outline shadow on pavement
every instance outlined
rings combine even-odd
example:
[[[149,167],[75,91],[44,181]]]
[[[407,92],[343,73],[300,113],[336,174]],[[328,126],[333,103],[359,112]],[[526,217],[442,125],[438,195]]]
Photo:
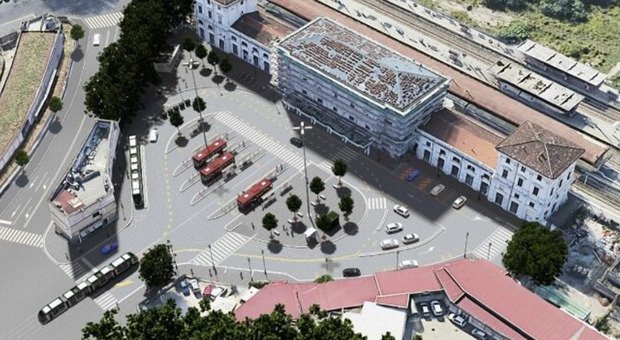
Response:
[[[336,188],[337,195],[339,198],[348,197],[346,196],[351,196],[352,193],[350,189],[344,186],[337,189]]]
[[[327,254],[331,254],[335,253],[337,246],[336,248],[336,244],[329,240],[326,241],[321,243],[321,244],[320,248],[322,253]]]
[[[175,140],[175,144],[180,147],[184,147],[188,145],[189,141],[186,137],[181,135],[182,136],[178,136]]]
[[[282,243],[278,240],[274,239],[269,242],[267,247],[270,252],[276,254],[280,253],[282,251],[283,247]]]
[[[359,232],[359,228],[357,224],[353,222],[348,222],[344,224],[343,227],[344,232],[348,235],[355,235]]]
[[[72,52],[71,56],[71,60],[74,62],[78,62],[82,60],[84,56],[84,53],[80,46],[76,46],[78,47]]]
[[[22,171],[22,173],[17,177],[14,184],[21,188],[25,187],[29,182],[28,174]]]
[[[48,131],[53,134],[58,134],[62,129],[62,124],[58,118],[57,115],[55,119],[52,123],[51,122],[48,128]]]

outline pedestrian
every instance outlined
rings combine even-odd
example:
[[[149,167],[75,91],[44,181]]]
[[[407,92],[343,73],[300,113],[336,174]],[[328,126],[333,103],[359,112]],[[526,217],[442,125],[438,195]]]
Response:
[[[255,227],[253,222],[251,222],[252,229],[255,230]]]

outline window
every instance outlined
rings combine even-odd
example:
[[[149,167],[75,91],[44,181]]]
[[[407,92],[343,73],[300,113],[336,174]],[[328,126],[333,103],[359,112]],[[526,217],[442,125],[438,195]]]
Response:
[[[207,26],[209,30],[213,30],[213,27],[210,25]]]
[[[521,166],[520,169],[521,172],[525,172],[525,170],[526,170],[524,166]]]
[[[553,195],[554,189],[553,187],[550,192],[550,195]]]
[[[92,218],[96,218],[101,216],[101,213],[98,211],[92,214]]]
[[[338,112],[337,106],[336,108],[334,105],[333,110],[334,112]]]
[[[563,178],[561,181],[560,179],[559,186],[560,187],[562,187],[563,183]]]
[[[533,190],[533,192],[531,192],[535,195],[538,195],[539,191],[539,188],[538,187],[534,187]]]
[[[460,161],[457,157],[453,157],[452,161],[458,163],[460,163]]]
[[[356,108],[355,107],[353,103],[350,103],[350,107],[352,108]]]
[[[220,14],[218,14],[218,23],[221,24],[222,24],[222,15]]]
[[[441,155],[445,155],[446,153],[446,151],[442,149],[441,149],[439,153]]]
[[[338,94],[336,93],[334,93],[334,97],[337,98],[338,98]]]
[[[200,19],[199,18],[198,22],[201,26],[202,25],[205,23]]]
[[[431,142],[427,141],[425,142],[426,146],[430,146],[429,147],[431,146]]]
[[[504,169],[502,173],[502,178],[507,178],[508,174],[508,171]]]
[[[244,40],[242,43],[242,47],[243,46],[247,47],[247,44]]]
[[[488,180],[489,179],[489,175],[485,173],[482,177],[483,179],[487,179]]]
[[[511,213],[516,214],[518,210],[519,206],[517,202],[512,201],[509,208],[510,212],[513,212]]]
[[[264,53],[263,52],[263,57],[264,59],[268,59],[269,58],[268,54]]]
[[[475,168],[471,165],[467,165],[467,169],[473,172],[475,172]]]
[[[208,14],[208,18],[211,19],[212,19],[212,13],[209,9]]]
[[[572,172],[573,171],[569,172],[566,179],[569,180],[571,176]]]
[[[210,5],[211,4],[211,0],[207,0],[207,4]]]
[[[302,93],[305,95],[307,95],[307,91],[306,90],[302,90]]]
[[[392,126],[392,122],[389,120],[385,119],[384,122],[388,125]]]
[[[535,204],[533,202],[529,202],[529,206],[533,208],[535,207]]]
[[[242,0],[241,3],[242,6],[244,4],[244,0]]]
[[[505,161],[507,164],[510,164],[510,158],[506,158]]]
[[[502,194],[500,193],[496,193],[495,199],[495,203],[499,205],[501,205],[503,201],[503,197],[504,198]]]
[[[318,103],[322,104],[323,103],[322,98],[317,98]]]
[[[235,36],[233,36],[231,37],[232,41],[237,41],[237,37]]]
[[[542,176],[540,175],[538,175],[537,178],[538,181],[541,181],[542,180]]]
[[[521,196],[517,193],[514,193],[514,198],[519,199],[520,197]]]
[[[351,115],[348,116],[348,117],[351,121],[355,121],[354,117]]]
[[[198,6],[198,13],[202,14],[202,6]]]
[[[523,179],[522,178],[518,178],[517,185],[518,187],[522,187],[523,183]]]

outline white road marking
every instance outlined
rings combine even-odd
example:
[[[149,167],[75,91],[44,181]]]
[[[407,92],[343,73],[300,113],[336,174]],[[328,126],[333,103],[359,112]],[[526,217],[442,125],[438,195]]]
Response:
[[[5,220],[1,220],[0,218],[0,224],[1,224],[10,225],[8,226],[12,225],[12,221]]]
[[[42,248],[44,243],[43,236],[41,235],[16,229],[14,228],[0,227],[0,240],[22,244],[33,247]]]

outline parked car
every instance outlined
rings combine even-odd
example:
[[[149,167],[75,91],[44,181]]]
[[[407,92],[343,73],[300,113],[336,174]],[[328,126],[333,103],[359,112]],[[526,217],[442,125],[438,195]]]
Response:
[[[179,287],[180,289],[183,294],[183,295],[188,296],[190,295],[190,290],[186,279],[184,279],[180,282]]]
[[[403,230],[403,226],[402,223],[396,222],[392,222],[394,223],[388,223],[385,227],[386,233],[389,233],[387,234],[398,232]]]
[[[460,196],[453,202],[452,207],[456,209],[460,209],[463,205],[464,206],[467,201],[467,198],[464,196]]]
[[[431,307],[434,315],[439,317],[443,315],[443,309],[440,303],[436,300],[431,302]]]
[[[100,253],[103,255],[107,255],[112,253],[118,249],[118,243],[115,241],[105,245],[100,249]]]
[[[412,182],[420,173],[420,171],[416,169],[415,169],[405,177],[405,180],[408,182]]]
[[[206,298],[210,298],[212,292],[215,287],[213,284],[208,284],[203,291],[202,296],[202,297],[206,299]]]
[[[201,293],[200,287],[198,281],[195,279],[190,279],[189,281],[189,285],[194,295],[199,296]]]
[[[415,260],[404,260],[400,262],[398,266],[399,269],[416,268],[419,266],[417,261]]]
[[[403,244],[409,244],[414,243],[419,241],[419,237],[417,234],[413,233],[410,233],[403,236],[402,239]]]
[[[424,303],[421,303],[420,306],[422,313],[423,316],[428,318],[431,315],[430,310],[428,304]]]
[[[94,34],[93,39],[93,46],[99,46],[100,44],[100,40],[101,36],[98,32],[97,34]]]
[[[398,240],[394,239],[385,239],[381,241],[380,245],[383,250],[386,250],[396,248],[399,246]]]
[[[486,337],[486,333],[478,329],[473,329],[471,333],[474,337],[481,339],[485,339]]]
[[[395,205],[393,209],[394,209],[394,212],[401,216],[406,218],[409,217],[410,214],[408,209],[403,206],[399,205]]]
[[[463,316],[457,314],[451,313],[448,317],[449,320],[460,327],[464,327],[467,323],[467,322]]]
[[[361,274],[361,272],[359,268],[345,268],[343,271],[343,276],[346,277],[353,277],[360,276]]]
[[[445,188],[445,186],[441,184],[440,184],[436,186],[430,191],[430,194],[433,196],[438,196]]]
[[[158,130],[155,128],[151,128],[149,131],[149,140],[152,144],[153,143],[157,142],[158,136]]]
[[[293,137],[290,139],[290,143],[295,146],[298,147],[302,147],[303,145],[301,138]]]
[[[217,286],[212,290],[211,295],[211,299],[215,300],[218,297],[222,296],[226,296],[226,295],[228,291],[226,287],[221,287]]]

